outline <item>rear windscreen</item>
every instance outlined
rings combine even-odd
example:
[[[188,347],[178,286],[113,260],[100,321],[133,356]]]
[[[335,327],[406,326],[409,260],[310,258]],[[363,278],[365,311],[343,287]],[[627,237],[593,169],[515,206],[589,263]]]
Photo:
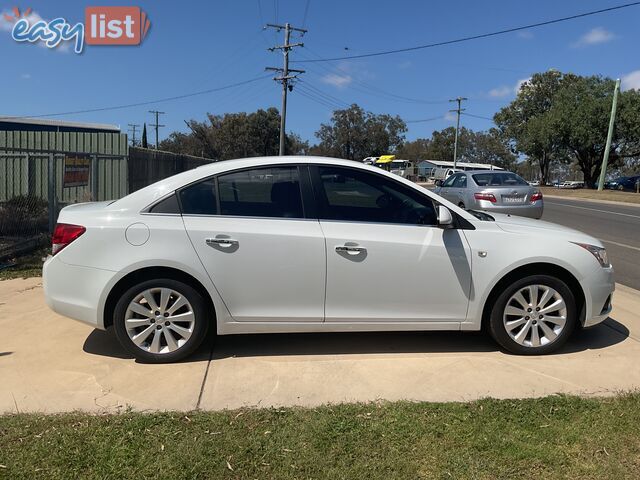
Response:
[[[529,185],[526,181],[514,173],[504,172],[494,172],[492,173],[485,173],[473,174],[472,177],[475,182],[478,186],[504,186]]]

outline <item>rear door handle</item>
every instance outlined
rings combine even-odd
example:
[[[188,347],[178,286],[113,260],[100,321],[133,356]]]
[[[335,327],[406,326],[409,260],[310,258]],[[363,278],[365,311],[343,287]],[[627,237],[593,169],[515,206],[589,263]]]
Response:
[[[366,252],[366,248],[364,247],[342,245],[344,246],[337,246],[335,247],[335,251],[339,253],[346,253],[350,255],[356,255],[360,253]]]
[[[228,247],[235,246],[239,245],[239,242],[236,240],[228,238],[208,238],[204,241],[209,245],[211,246],[215,245],[228,248]]]

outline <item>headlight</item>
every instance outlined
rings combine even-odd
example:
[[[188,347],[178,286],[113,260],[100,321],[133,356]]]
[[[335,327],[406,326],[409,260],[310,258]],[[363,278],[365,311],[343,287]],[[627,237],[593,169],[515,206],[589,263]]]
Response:
[[[610,265],[608,259],[607,253],[605,248],[583,243],[571,242],[583,248],[591,253],[595,257],[602,267],[609,267]]]

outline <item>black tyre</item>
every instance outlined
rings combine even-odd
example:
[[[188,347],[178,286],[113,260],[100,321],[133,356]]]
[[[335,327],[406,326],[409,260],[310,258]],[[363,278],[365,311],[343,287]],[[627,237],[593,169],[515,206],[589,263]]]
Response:
[[[149,363],[167,363],[179,361],[191,355],[201,344],[206,337],[213,312],[208,311],[206,302],[194,288],[182,282],[171,279],[157,279],[143,282],[127,290],[122,296],[115,307],[113,323],[116,336],[123,347],[137,359]]]
[[[574,296],[569,287],[560,279],[546,275],[530,275],[507,286],[494,303],[489,321],[489,330],[494,339],[504,348],[512,353],[526,355],[541,355],[555,351],[564,344],[575,328],[578,313]]]
[[[463,202],[459,202],[458,206],[463,209],[466,209],[465,204]]]

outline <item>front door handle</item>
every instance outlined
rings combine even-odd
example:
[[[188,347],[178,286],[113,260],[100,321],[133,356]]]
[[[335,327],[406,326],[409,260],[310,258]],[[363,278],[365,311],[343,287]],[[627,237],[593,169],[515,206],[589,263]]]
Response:
[[[226,248],[239,245],[239,242],[236,240],[228,238],[208,238],[204,241],[208,244],[206,245],[215,246],[213,245],[224,247]]]
[[[364,247],[354,246],[344,245],[342,246],[337,246],[335,247],[335,251],[339,253],[346,253],[350,255],[358,255],[358,254],[366,252],[366,248]]]

